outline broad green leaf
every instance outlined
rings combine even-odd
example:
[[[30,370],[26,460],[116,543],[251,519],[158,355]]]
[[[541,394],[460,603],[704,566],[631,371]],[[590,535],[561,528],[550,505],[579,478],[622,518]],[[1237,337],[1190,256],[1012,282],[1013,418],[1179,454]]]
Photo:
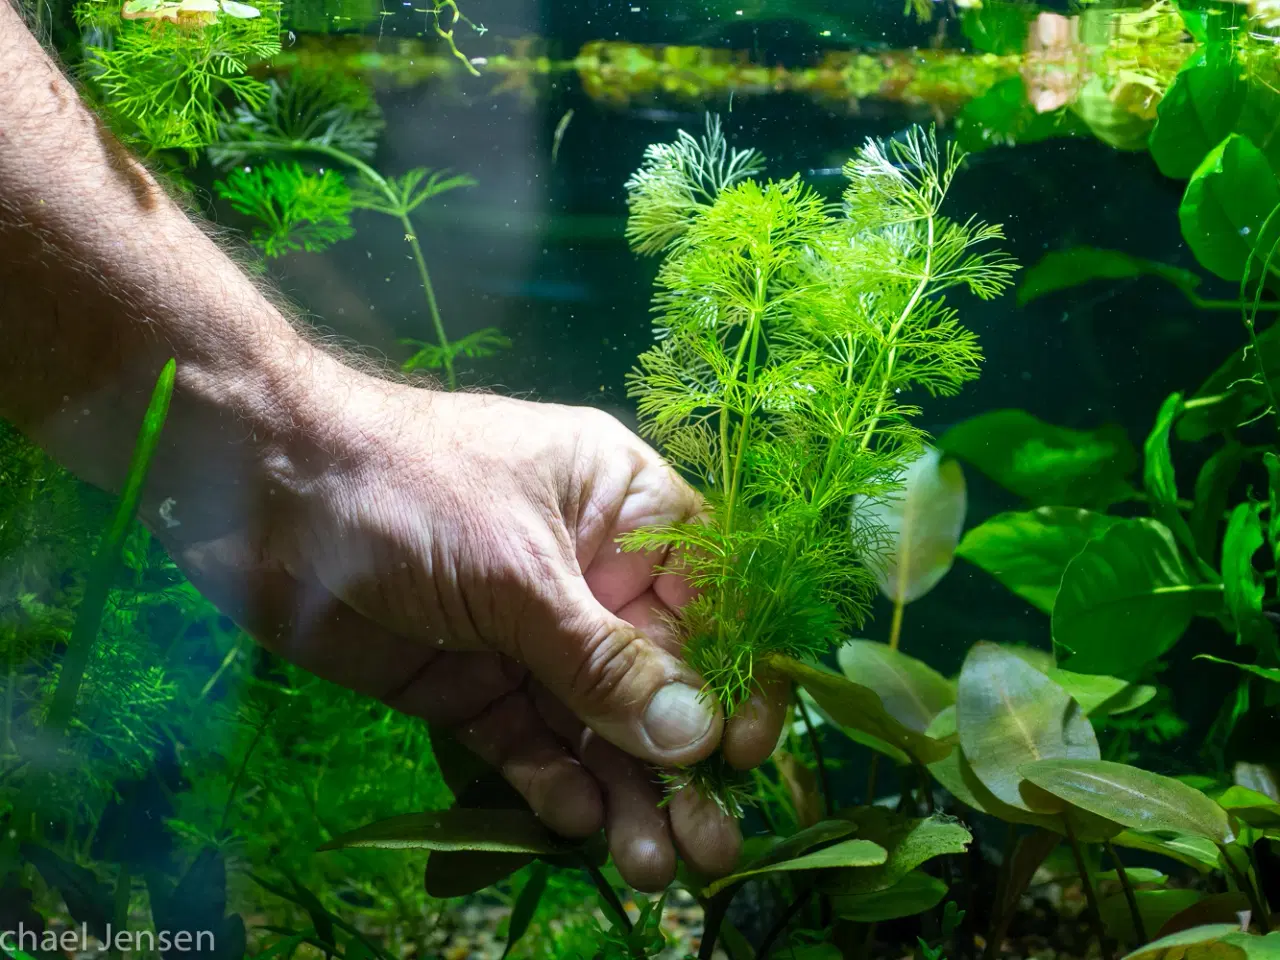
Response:
[[[951,460],[944,462],[938,449],[927,447],[898,474],[899,488],[881,498],[855,497],[852,506],[852,522],[857,529],[877,529],[877,551],[863,559],[878,581],[882,593],[893,602],[910,603],[928,593],[950,569],[964,523],[966,508],[966,491],[963,473],[958,462]]]
[[[1235,622],[1240,642],[1249,642],[1259,629],[1267,632],[1270,628],[1264,623],[1260,623],[1265,586],[1261,576],[1253,565],[1253,556],[1265,545],[1258,504],[1246,501],[1236,506],[1230,516],[1222,547],[1222,568],[1224,601]]]
[[[103,938],[113,919],[113,904],[111,890],[88,869],[66,860],[47,848],[30,843],[23,843],[20,847],[21,856],[38,871],[47,885],[60,893],[72,919],[86,926],[96,936]]]
[[[286,877],[289,881],[295,896],[294,901],[306,911],[318,938],[330,949],[336,948],[333,919],[331,914],[315,894],[290,873],[286,873]]]
[[[895,885],[881,891],[850,895],[838,894],[832,897],[832,907],[836,915],[847,920],[861,922],[875,922],[920,914],[937,906],[947,894],[948,888],[944,882],[921,871],[913,871],[900,879]]]
[[[492,853],[467,850],[463,851],[434,851],[429,854],[424,871],[424,888],[429,896],[439,899],[468,896],[502,881],[534,860],[534,855],[525,853]]]
[[[1082,246],[1049,253],[1039,262],[1025,271],[1017,290],[1017,301],[1020,306],[1040,297],[1102,279],[1113,280],[1150,276],[1166,281],[1185,293],[1193,293],[1202,279],[1193,272],[1118,251]]]
[[[839,648],[837,657],[840,668],[847,678],[870,688],[878,695],[885,709],[901,724],[923,734],[939,711],[955,703],[955,685],[923,662],[891,648],[885,643],[859,639],[848,642]]]
[[[1268,474],[1268,490],[1269,488],[1267,538],[1272,547],[1273,561],[1280,567],[1280,458],[1273,452],[1267,452],[1262,459]]]
[[[1231,778],[1234,784],[1246,788],[1280,802],[1280,783],[1277,779],[1277,773],[1269,767],[1258,763],[1238,762],[1232,767]]]
[[[544,863],[537,863],[532,869],[528,879],[513,905],[510,914],[507,940],[502,956],[504,960],[527,931],[547,886],[548,868]]]
[[[1261,666],[1254,664],[1238,663],[1206,654],[1200,654],[1195,658],[1235,667],[1241,670],[1275,683],[1280,683],[1280,669]]]
[[[1243,447],[1232,438],[1204,462],[1196,479],[1193,505],[1188,522],[1198,554],[1212,564],[1220,543],[1219,529],[1227,509],[1230,491],[1239,473],[1243,460]]]
[[[857,824],[857,834],[860,839],[870,840],[887,852],[882,864],[866,869],[840,871],[834,874],[824,874],[819,881],[823,889],[834,894],[857,894],[877,892],[891,888],[924,863],[939,856],[964,853],[973,837],[960,823],[937,817],[921,819],[900,815],[881,807],[860,807],[841,813]]]
[[[1121,520],[1088,545],[1067,565],[1052,616],[1053,639],[1064,664],[1075,672],[1108,674],[1123,677],[1134,674],[1168,650],[1180,638],[1195,614],[1218,601],[1220,587],[1199,583],[1185,565],[1172,535],[1164,525],[1147,518]]]
[[[1154,426],[1144,445],[1144,486],[1150,498],[1156,503],[1173,504],[1178,500],[1178,494],[1169,440],[1171,429],[1182,408],[1183,398],[1180,393],[1174,393],[1165,400],[1157,414]]]
[[[1280,168],[1280,96],[1247,79],[1242,63],[1237,58],[1213,57],[1201,50],[1184,65],[1159,103],[1156,124],[1152,131],[1149,146],[1153,158],[1164,175],[1178,179],[1190,178],[1207,155],[1226,137],[1234,132],[1248,136],[1265,154],[1274,167]]]
[[[1220,855],[1217,846],[1211,841],[1201,837],[1182,835],[1164,838],[1130,830],[1125,830],[1112,837],[1115,845],[1163,855],[1192,867],[1202,873],[1208,873],[1218,868]]]
[[[1200,440],[1216,432],[1230,432],[1255,417],[1269,402],[1266,387],[1258,377],[1258,357],[1272,376],[1272,386],[1280,393],[1280,324],[1273,324],[1258,335],[1258,352],[1242,348],[1234,351],[1187,402],[1187,408],[1176,427],[1179,438],[1189,441]]]
[[[883,863],[887,855],[885,849],[872,841],[859,838],[853,838],[796,858],[740,871],[718,880],[703,889],[701,895],[703,899],[709,898],[727,887],[752,876],[776,872],[791,872],[809,870],[828,870],[847,867],[868,867]]]
[[[572,848],[574,844],[551,833],[532,812],[520,810],[455,809],[399,816],[376,822],[341,835],[320,847],[321,851],[352,847],[392,849],[419,849],[445,851],[481,851],[501,853],[554,854]]]
[[[1155,884],[1162,885],[1167,883],[1169,877],[1164,873],[1153,868],[1129,867],[1124,871],[1131,884]],[[1095,881],[1120,883],[1119,874],[1115,869],[1097,873],[1093,875]]]
[[[968,153],[978,153],[995,147],[1034,143],[1057,137],[1079,136],[1088,132],[1081,119],[1066,111],[1038,112],[1029,99],[1027,85],[1021,76],[1013,76],[995,83],[986,92],[965,104],[955,119],[955,132],[958,145]]]
[[[1250,911],[1250,904],[1247,896],[1239,891],[1230,891],[1206,896],[1168,919],[1159,926],[1152,925],[1148,928],[1157,931],[1156,936],[1161,937],[1208,924],[1238,922],[1241,914]]]
[[[1198,836],[1216,843],[1228,843],[1233,836],[1226,812],[1203,793],[1177,780],[1124,764],[1096,759],[1046,759],[1029,763],[1020,768],[1022,775],[1042,790],[1083,809],[1134,830],[1151,833],[1168,833]]]
[[[1208,960],[1212,957],[1218,960],[1243,960],[1243,951],[1222,953],[1194,952],[1193,947],[1219,942],[1224,937],[1239,930],[1239,924],[1215,924],[1198,927],[1155,940],[1127,955],[1123,960],[1192,960]]]
[[[755,859],[747,861],[746,868],[752,869],[793,859],[822,844],[847,837],[856,831],[857,825],[852,820],[832,818],[817,823],[773,844],[767,851]]]
[[[1172,918],[1203,899],[1205,895],[1202,891],[1187,889],[1164,889],[1160,890],[1137,890],[1134,894],[1146,931],[1158,931]],[[1138,943],[1138,938],[1127,901],[1123,893],[1118,892],[1100,899],[1099,909],[1105,928],[1110,935],[1125,943]]]
[[[840,725],[860,730],[905,752],[926,764],[945,756],[951,749],[951,745],[933,739],[901,723],[888,712],[877,694],[870,688],[851,681],[840,675],[784,657],[770,656],[767,662],[768,668],[790,679],[805,689],[832,719]]]
[[[1027,38],[1028,28],[1035,16],[1035,9],[1025,4],[1008,0],[989,0],[980,6],[963,10],[961,16],[961,30],[976,52],[1004,55],[1022,53]]]
[[[967,532],[958,547],[957,555],[987,571],[1011,591],[1046,613],[1051,613],[1065,566],[1092,540],[1117,522],[1118,518],[1079,508],[1049,506],[1030,511],[1001,513]]]
[[[1243,276],[1246,263],[1255,247],[1265,252],[1270,250],[1280,236],[1280,224],[1273,220],[1263,237],[1263,223],[1280,202],[1280,186],[1266,158],[1248,138],[1233,133],[1210,151],[1192,175],[1179,209],[1183,237],[1200,263],[1225,280],[1239,281]]]
[[[1071,696],[1088,715],[1115,715],[1136,709],[1151,700],[1157,692],[1154,686],[1133,684],[1115,677],[1098,674],[1080,674],[1058,668],[1046,672],[1048,676]]]
[[[1243,786],[1233,785],[1215,798],[1218,804],[1231,814],[1250,826],[1265,830],[1280,827],[1280,803],[1261,793]]]
[[[1023,410],[999,410],[972,418],[953,427],[939,441],[943,450],[968,462],[996,482],[1037,505],[1103,507],[1131,497],[1135,493],[1125,479],[1137,465],[1136,453],[1122,430],[1112,426],[1093,431],[1079,431],[1047,424]]]
[[[1096,738],[1087,717],[1066,691],[1020,658],[993,644],[979,642],[970,650],[962,668],[957,691],[956,720],[961,748],[978,779],[1003,803],[1021,810],[1035,812],[1022,796],[1020,769],[1033,761],[1054,758],[1096,758],[1100,755]]]
[[[221,8],[223,12],[232,17],[240,19],[251,19],[259,17],[261,14],[259,9],[246,3],[237,2],[237,0],[221,0]]]

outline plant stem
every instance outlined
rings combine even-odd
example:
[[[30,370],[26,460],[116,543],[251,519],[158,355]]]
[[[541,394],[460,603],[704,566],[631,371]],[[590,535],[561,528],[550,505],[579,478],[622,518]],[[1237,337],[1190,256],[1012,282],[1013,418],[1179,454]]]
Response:
[[[864,801],[865,805],[873,805],[875,800],[875,795],[877,783],[880,755],[877,751],[872,751],[869,767]]]
[[[115,929],[120,932],[128,931],[129,912],[132,890],[132,877],[129,866],[125,864],[121,864],[114,895],[112,923]],[[121,956],[121,951],[113,945],[110,955],[118,960]]]
[[[904,616],[905,605],[901,598],[902,594],[902,588],[900,583],[894,602],[893,615],[889,640],[889,646],[891,650],[898,651]],[[900,580],[905,578],[906,564],[902,561],[906,558],[898,557],[899,569],[904,572]]]
[[[824,803],[824,814],[829,816],[834,810],[834,795],[817,732],[813,724],[807,708],[800,696],[797,694],[796,701],[797,709],[801,716],[806,730],[806,734],[815,756],[815,762],[818,768]]]
[[[390,183],[370,165],[340,148],[304,140],[284,141],[263,140],[251,143],[253,149],[318,153],[351,167],[382,194],[387,201],[389,209],[383,212],[392,213],[399,221],[417,266],[435,333],[441,350],[450,390],[457,388],[450,341],[446,334],[433,287],[422,251],[406,209]]]
[[[697,960],[711,960],[714,954],[720,926],[727,911],[732,893],[727,891],[712,898],[708,903],[704,904],[704,929]]]
[[[1092,884],[1076,834],[1069,815],[1064,812],[1062,818],[1069,843],[1086,898],[1090,915],[1090,920],[1099,943],[1100,949],[1105,960],[1113,960],[1113,955],[1106,938],[1096,893]]]
[[[784,934],[790,923],[806,904],[812,895],[814,886],[808,886],[796,896],[777,919],[763,939],[756,955],[758,960],[767,960],[775,942]]]
[[[421,248],[407,213],[403,211],[398,215],[417,265],[436,336],[441,349],[449,387],[456,390],[457,384],[450,342],[446,334],[432,283]]]
[[[264,719],[247,749],[230,787],[219,825],[219,835],[225,832],[235,800],[253,754],[265,733],[269,723],[269,717]]]
[[[630,934],[633,928],[633,924],[624,907],[611,885],[594,863],[584,857],[583,864],[601,896],[612,910],[616,913],[619,922],[626,933]]]
[[[171,358],[163,368],[156,383],[135,445],[121,496],[94,559],[77,613],[45,724],[46,731],[59,736],[64,732],[74,712],[79,692],[101,624],[110,590],[119,562],[124,543],[133,525],[141,497],[142,489],[166,419],[175,380],[176,362]]]
[[[1249,878],[1241,872],[1238,866],[1232,858],[1226,845],[1218,844],[1220,853],[1237,885],[1249,900],[1253,913],[1263,933],[1268,933],[1270,929],[1270,915],[1257,890]]]
[[[1111,841],[1107,839],[1104,843],[1105,849],[1115,869],[1127,903],[1138,940],[1138,945],[1148,943],[1148,938],[1144,921],[1141,914],[1132,885],[1122,862]]]
[[[1265,931],[1269,931],[1272,924],[1272,917],[1266,894],[1262,888],[1260,880],[1257,887],[1258,897],[1258,904],[1261,908],[1262,914],[1260,924]],[[1254,877],[1260,877],[1256,852],[1256,842],[1247,849]]]

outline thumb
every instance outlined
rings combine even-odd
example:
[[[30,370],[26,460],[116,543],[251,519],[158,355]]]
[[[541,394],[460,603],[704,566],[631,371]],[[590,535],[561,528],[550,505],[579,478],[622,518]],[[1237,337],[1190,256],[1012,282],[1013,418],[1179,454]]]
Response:
[[[702,680],[687,666],[631,624],[607,610],[597,600],[581,575],[563,577],[558,595],[551,598],[553,614],[546,629],[550,635],[537,637],[524,647],[524,662],[534,677],[599,735],[635,756],[659,766],[687,765],[710,755],[718,745],[725,725],[716,700],[701,693]]]

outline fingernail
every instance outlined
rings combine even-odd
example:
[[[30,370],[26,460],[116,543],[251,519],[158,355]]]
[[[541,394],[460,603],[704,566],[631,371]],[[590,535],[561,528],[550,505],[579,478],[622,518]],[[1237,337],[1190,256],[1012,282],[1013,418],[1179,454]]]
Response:
[[[645,712],[644,720],[645,728],[650,738],[660,747],[671,750],[689,747],[701,740],[707,735],[714,721],[714,713],[710,703],[696,688],[680,683],[672,683],[660,689],[652,698]]]

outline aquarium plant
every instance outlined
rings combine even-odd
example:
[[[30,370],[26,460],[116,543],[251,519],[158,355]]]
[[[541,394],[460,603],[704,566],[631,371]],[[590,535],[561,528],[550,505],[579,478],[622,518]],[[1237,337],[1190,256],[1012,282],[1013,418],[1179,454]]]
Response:
[[[457,386],[456,359],[488,357],[511,342],[494,328],[485,328],[453,340],[446,331],[427,264],[411,216],[426,202],[452,190],[476,184],[471,176],[417,167],[398,177],[383,176],[370,164],[383,123],[375,102],[364,85],[329,73],[295,73],[289,80],[268,80],[268,94],[260,106],[240,106],[207,153],[216,166],[229,172],[216,188],[235,209],[259,221],[250,236],[268,257],[300,249],[314,252],[352,235],[348,214],[354,209],[368,210],[397,219],[417,269],[435,341],[405,340],[417,350],[402,366],[406,372],[422,369],[441,370],[450,389]],[[352,188],[332,163],[355,177]]]

